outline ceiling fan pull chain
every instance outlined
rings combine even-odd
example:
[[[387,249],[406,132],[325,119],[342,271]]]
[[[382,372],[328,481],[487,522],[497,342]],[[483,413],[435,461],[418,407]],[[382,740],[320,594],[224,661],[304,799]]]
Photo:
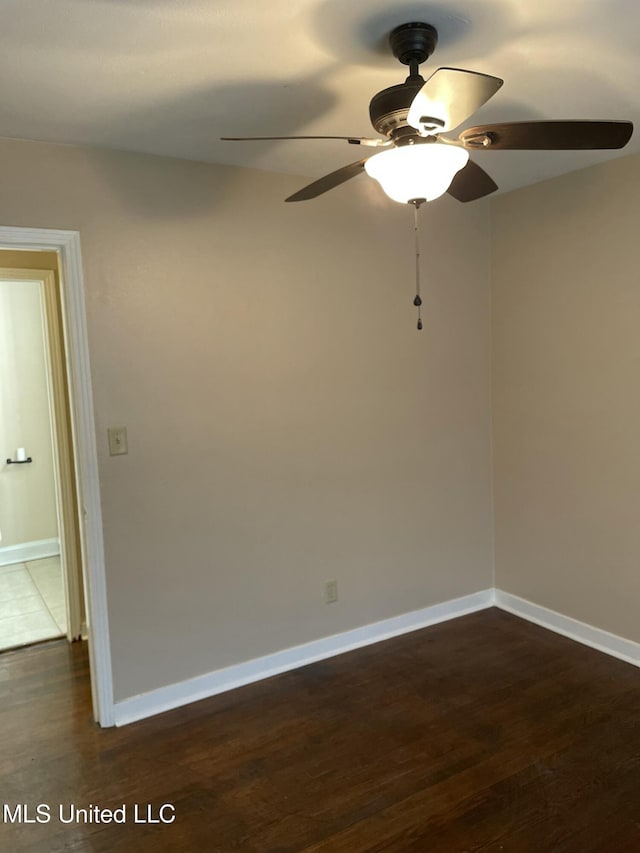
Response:
[[[412,304],[418,308],[418,314],[417,329],[422,331],[423,325],[421,315],[421,311],[422,301],[420,291],[420,261],[419,238],[419,219],[418,212],[421,205],[425,199],[414,199],[408,202],[414,206],[414,224],[415,246],[415,262],[416,284],[416,294]]]

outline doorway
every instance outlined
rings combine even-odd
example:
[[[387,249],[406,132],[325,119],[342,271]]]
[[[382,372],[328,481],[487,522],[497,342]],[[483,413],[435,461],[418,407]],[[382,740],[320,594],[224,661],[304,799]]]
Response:
[[[57,263],[58,276],[57,287],[45,289],[45,301],[49,293],[58,298],[57,308],[46,307],[48,317],[57,314],[59,321],[52,328],[60,334],[63,347],[51,346],[51,352],[66,352],[66,362],[51,370],[53,385],[61,377],[66,381],[68,393],[67,415],[69,430],[60,430],[60,435],[72,438],[72,446],[68,447],[71,465],[61,464],[58,473],[62,482],[65,471],[72,471],[71,483],[67,483],[67,495],[72,494],[76,506],[77,546],[84,585],[84,603],[78,588],[78,594],[83,605],[90,664],[91,690],[94,719],[102,726],[114,726],[113,687],[108,623],[103,538],[96,441],[84,298],[84,284],[79,233],[75,231],[22,227],[0,226],[0,253],[7,252],[22,261],[21,268],[42,269],[46,256],[53,256]],[[4,256],[0,264],[20,265]],[[66,572],[69,581],[77,576],[71,571]]]
[[[20,261],[19,268],[0,267],[0,451],[2,455],[0,491],[0,649],[12,648],[65,635],[71,642],[83,634],[82,566],[79,543],[80,537],[68,395],[66,383],[64,343],[60,320],[57,260],[55,253],[43,253],[35,259],[50,269],[23,269],[33,253],[0,253],[0,263]]]

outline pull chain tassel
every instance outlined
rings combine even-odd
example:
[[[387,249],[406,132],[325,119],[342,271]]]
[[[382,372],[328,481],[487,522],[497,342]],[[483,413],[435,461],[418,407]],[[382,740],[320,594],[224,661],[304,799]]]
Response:
[[[418,314],[417,329],[422,331],[423,325],[421,315],[421,311],[422,301],[420,291],[420,258],[419,235],[419,218],[418,214],[419,208],[422,203],[423,199],[415,199],[411,201],[414,207],[414,225],[415,247],[415,266],[416,288],[416,294],[412,304],[418,308]]]

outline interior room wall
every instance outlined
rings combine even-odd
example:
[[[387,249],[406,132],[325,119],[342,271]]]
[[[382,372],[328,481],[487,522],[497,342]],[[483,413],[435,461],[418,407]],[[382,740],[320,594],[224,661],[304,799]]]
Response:
[[[495,466],[496,585],[506,591],[631,640],[640,641],[638,610],[640,599],[638,499],[640,492],[640,455],[636,449],[640,425],[640,397],[638,393],[640,293],[639,285],[640,155],[621,158],[496,198],[492,205],[493,371],[493,439]]]
[[[82,244],[105,541],[107,590],[116,700],[285,648],[490,587],[493,567],[491,514],[489,229],[486,203],[463,206],[446,197],[423,211],[424,331],[415,330],[412,209],[387,201],[365,176],[311,203],[284,204],[282,199],[305,183],[303,178],[140,155],[6,140],[0,142],[0,221],[9,225],[80,230]],[[107,426],[127,425],[129,454],[108,456]],[[339,602],[323,604],[323,582],[338,580]]]
[[[0,544],[0,564],[16,561],[14,546],[45,540],[54,540],[58,538],[49,397],[43,329],[43,313],[40,284],[36,282],[0,280],[0,450],[2,454],[0,470],[0,529],[2,533]],[[23,465],[7,465],[5,459],[15,459],[18,446],[34,461]]]

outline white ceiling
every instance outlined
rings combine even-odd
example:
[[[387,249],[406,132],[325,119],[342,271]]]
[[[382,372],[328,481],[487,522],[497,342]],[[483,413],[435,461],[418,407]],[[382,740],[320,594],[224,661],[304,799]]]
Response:
[[[504,191],[613,157],[640,151],[640,2],[636,0],[456,0],[416,3],[393,0],[43,0],[0,0],[0,136],[109,147],[228,164],[237,164],[315,177],[358,159],[358,149],[339,142],[233,143],[219,141],[219,136],[300,134],[375,135],[368,120],[368,102],[377,91],[403,81],[408,71],[392,56],[385,40],[393,26],[416,19],[435,25],[440,35],[436,52],[421,70],[425,77],[439,66],[456,66],[505,78],[503,89],[466,124],[545,118],[630,119],[638,128],[625,150],[613,152],[486,152],[473,155]]]

